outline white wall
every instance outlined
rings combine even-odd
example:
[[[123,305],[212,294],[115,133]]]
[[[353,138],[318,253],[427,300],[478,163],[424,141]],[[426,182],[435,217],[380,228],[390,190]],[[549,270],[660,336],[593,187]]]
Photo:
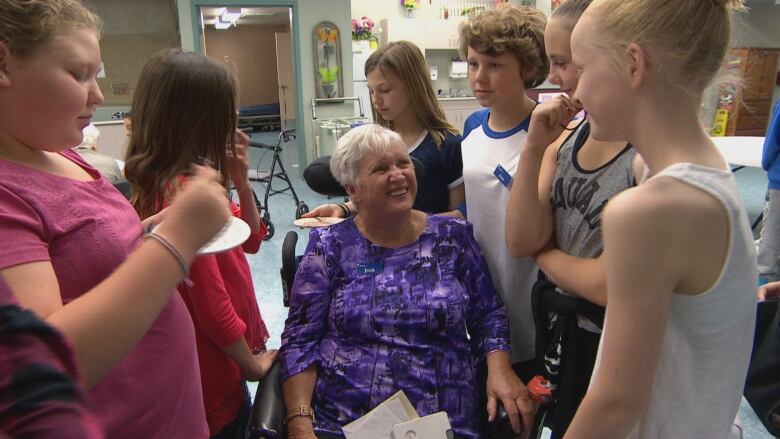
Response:
[[[301,46],[300,63],[302,74],[301,92],[303,97],[303,107],[300,111],[306,132],[306,149],[307,163],[316,157],[312,128],[311,107],[311,99],[316,97],[314,72],[316,71],[313,56],[313,41],[312,32],[314,27],[321,21],[330,21],[337,25],[341,32],[342,67],[344,92],[345,96],[353,95],[351,28],[350,12],[351,8],[350,0],[299,0],[299,30]],[[354,115],[354,107],[352,101],[345,104],[332,104],[325,106],[318,106],[317,111],[318,118]]]
[[[399,1],[395,0],[352,0],[352,18],[359,18],[366,16],[374,20],[378,24],[380,19],[399,16],[403,17],[407,16],[406,10],[401,6]],[[496,3],[492,0],[421,0],[419,9],[415,9],[414,16],[421,18],[440,18],[441,10],[442,5],[457,3],[465,4],[467,3],[484,4],[492,6]],[[537,0],[536,3],[537,8],[549,15],[551,0]],[[512,0],[511,3],[521,3],[517,0]]]

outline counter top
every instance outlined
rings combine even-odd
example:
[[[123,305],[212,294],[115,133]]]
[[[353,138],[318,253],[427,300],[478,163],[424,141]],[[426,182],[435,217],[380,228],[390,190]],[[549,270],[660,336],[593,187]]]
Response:
[[[438,100],[442,101],[446,101],[467,100],[472,100],[476,99],[475,96],[461,96],[445,97],[437,96]]]

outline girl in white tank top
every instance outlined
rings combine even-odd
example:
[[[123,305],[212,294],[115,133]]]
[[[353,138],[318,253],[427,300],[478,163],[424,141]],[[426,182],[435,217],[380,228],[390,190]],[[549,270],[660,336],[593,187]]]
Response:
[[[651,175],[642,185],[618,194],[607,205],[603,215],[604,249],[608,305],[600,350],[589,389],[566,434],[566,438],[727,438],[737,412],[750,354],[755,315],[756,265],[749,224],[734,181],[725,161],[701,127],[697,114],[703,90],[710,83],[722,62],[730,36],[730,11],[743,6],[740,0],[595,0],[575,26],[571,40],[573,63],[579,70],[579,83],[572,100],[581,102],[588,111],[592,137],[601,140],[623,140],[631,143],[644,160]],[[569,120],[571,108],[561,107],[533,113],[527,144],[532,143],[535,131],[540,137]]]

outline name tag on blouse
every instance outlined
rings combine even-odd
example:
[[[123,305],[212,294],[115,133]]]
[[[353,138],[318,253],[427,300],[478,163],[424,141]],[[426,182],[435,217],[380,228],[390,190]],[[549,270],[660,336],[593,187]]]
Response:
[[[373,275],[381,273],[383,270],[383,264],[380,262],[376,262],[372,263],[357,263],[357,270],[358,274],[365,275]]]

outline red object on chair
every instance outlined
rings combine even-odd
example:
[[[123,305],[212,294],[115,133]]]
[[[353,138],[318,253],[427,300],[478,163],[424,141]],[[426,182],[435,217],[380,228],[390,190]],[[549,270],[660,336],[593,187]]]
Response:
[[[539,375],[535,375],[529,382],[527,386],[528,391],[532,400],[540,405],[544,405],[553,402],[551,387],[550,383],[543,377]]]

